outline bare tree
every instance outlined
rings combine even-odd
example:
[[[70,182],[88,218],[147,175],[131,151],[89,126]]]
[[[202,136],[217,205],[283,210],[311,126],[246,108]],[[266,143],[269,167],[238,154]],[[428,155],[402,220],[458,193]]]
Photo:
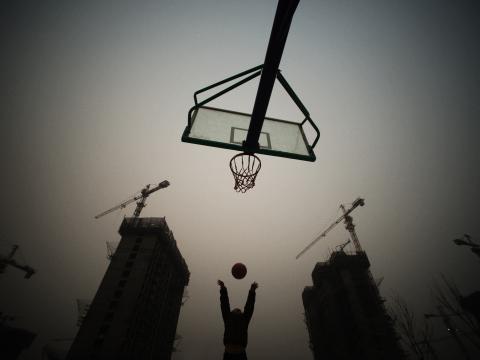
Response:
[[[442,282],[435,281],[432,290],[432,296],[438,305],[442,307],[448,312],[450,317],[453,317],[465,327],[468,331],[462,331],[462,335],[467,339],[478,349],[480,349],[480,332],[475,320],[468,312],[465,312],[461,305],[461,301],[463,297],[459,290],[453,281],[449,281],[442,273],[441,278]]]
[[[414,314],[410,309],[408,305],[404,299],[398,295],[393,297],[393,308],[390,308],[391,316],[395,323],[400,336],[400,340],[404,347],[410,351],[411,355],[421,360],[434,359],[438,359],[438,357],[431,345],[431,340],[433,336],[433,330],[428,322],[424,321],[422,325],[419,325]]]

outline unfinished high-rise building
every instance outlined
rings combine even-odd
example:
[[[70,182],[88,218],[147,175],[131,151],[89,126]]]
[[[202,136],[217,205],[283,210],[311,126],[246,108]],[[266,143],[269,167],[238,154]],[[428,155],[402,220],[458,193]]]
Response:
[[[176,329],[185,286],[189,280],[188,268],[177,247],[176,242],[164,218],[125,218],[119,229],[121,239],[102,281],[67,356],[67,360],[106,359],[132,359],[139,360],[154,359],[159,360],[170,359],[176,333]]]
[[[302,295],[305,312],[305,318],[310,338],[310,346],[316,360],[381,360],[388,359],[393,360],[404,359],[404,354],[398,343],[392,320],[388,315],[384,306],[384,301],[379,293],[378,288],[369,271],[370,264],[366,254],[362,251],[347,255],[343,250],[333,252],[328,261],[317,263],[312,273],[313,286],[305,287]]]
[[[21,358],[21,352],[29,347],[33,342],[36,336],[36,334],[27,330],[10,326],[5,323],[8,316],[4,318],[0,312],[0,359],[5,360],[13,360]]]

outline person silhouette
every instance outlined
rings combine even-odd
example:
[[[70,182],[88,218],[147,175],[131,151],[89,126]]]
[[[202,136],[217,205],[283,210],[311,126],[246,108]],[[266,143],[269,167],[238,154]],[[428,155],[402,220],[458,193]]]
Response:
[[[256,295],[256,289],[258,288],[258,284],[254,281],[251,285],[243,313],[238,307],[230,311],[228,292],[222,280],[218,280],[218,284],[220,287],[220,300],[222,316],[225,327],[223,341],[225,348],[223,360],[247,360],[246,349],[248,341],[248,327],[253,314]]]

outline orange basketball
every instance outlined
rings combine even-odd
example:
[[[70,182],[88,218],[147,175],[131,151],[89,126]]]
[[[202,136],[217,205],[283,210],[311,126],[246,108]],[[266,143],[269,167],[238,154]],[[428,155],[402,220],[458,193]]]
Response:
[[[247,269],[245,265],[242,263],[238,263],[234,264],[231,270],[231,272],[234,278],[239,279],[241,279],[245,277],[247,273]]]

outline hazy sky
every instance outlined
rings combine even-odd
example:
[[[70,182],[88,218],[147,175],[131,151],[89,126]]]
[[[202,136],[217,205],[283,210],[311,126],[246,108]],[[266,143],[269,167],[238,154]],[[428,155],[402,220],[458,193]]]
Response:
[[[17,317],[12,324],[38,332],[37,340],[22,359],[38,359],[41,347],[54,338],[71,338],[77,332],[75,298],[92,299],[108,265],[105,241],[118,241],[117,229],[124,215],[132,215],[134,206],[94,221],[92,216],[121,202],[148,183],[170,180],[171,186],[151,196],[142,216],[165,216],[191,272],[188,303],[182,308],[177,332],[184,337],[174,359],[213,359],[221,357],[223,327],[219,307],[217,279],[223,279],[229,288],[232,306],[243,306],[251,281],[259,282],[256,308],[250,327],[248,353],[252,359],[269,359],[273,351],[278,359],[311,359],[301,297],[303,287],[311,284],[311,272],[316,262],[325,260],[331,250],[349,236],[341,224],[299,260],[294,256],[339,215],[338,206],[363,196],[367,204],[353,213],[359,239],[371,261],[374,278],[384,277],[381,290],[385,297],[399,292],[421,314],[435,310],[429,296],[432,279],[444,273],[466,293],[479,289],[479,260],[466,248],[456,247],[450,240],[467,232],[479,241],[480,229],[477,212],[480,195],[480,116],[480,8],[476,1],[301,1],[294,17],[281,64],[283,73],[308,109],[322,134],[315,151],[318,160],[313,163],[264,156],[255,188],[244,195],[235,193],[228,163],[235,152],[180,142],[195,90],[263,62],[277,1],[2,1],[0,5],[0,128],[2,161],[0,251],[5,255],[13,243],[21,245],[21,260],[39,270],[30,280],[23,280],[23,273],[10,267],[1,278],[0,310]],[[212,105],[251,113],[256,83],[234,91]],[[269,115],[295,120],[303,119],[277,85],[269,109]],[[229,273],[232,263],[243,261],[250,271],[243,281],[234,280]]]

